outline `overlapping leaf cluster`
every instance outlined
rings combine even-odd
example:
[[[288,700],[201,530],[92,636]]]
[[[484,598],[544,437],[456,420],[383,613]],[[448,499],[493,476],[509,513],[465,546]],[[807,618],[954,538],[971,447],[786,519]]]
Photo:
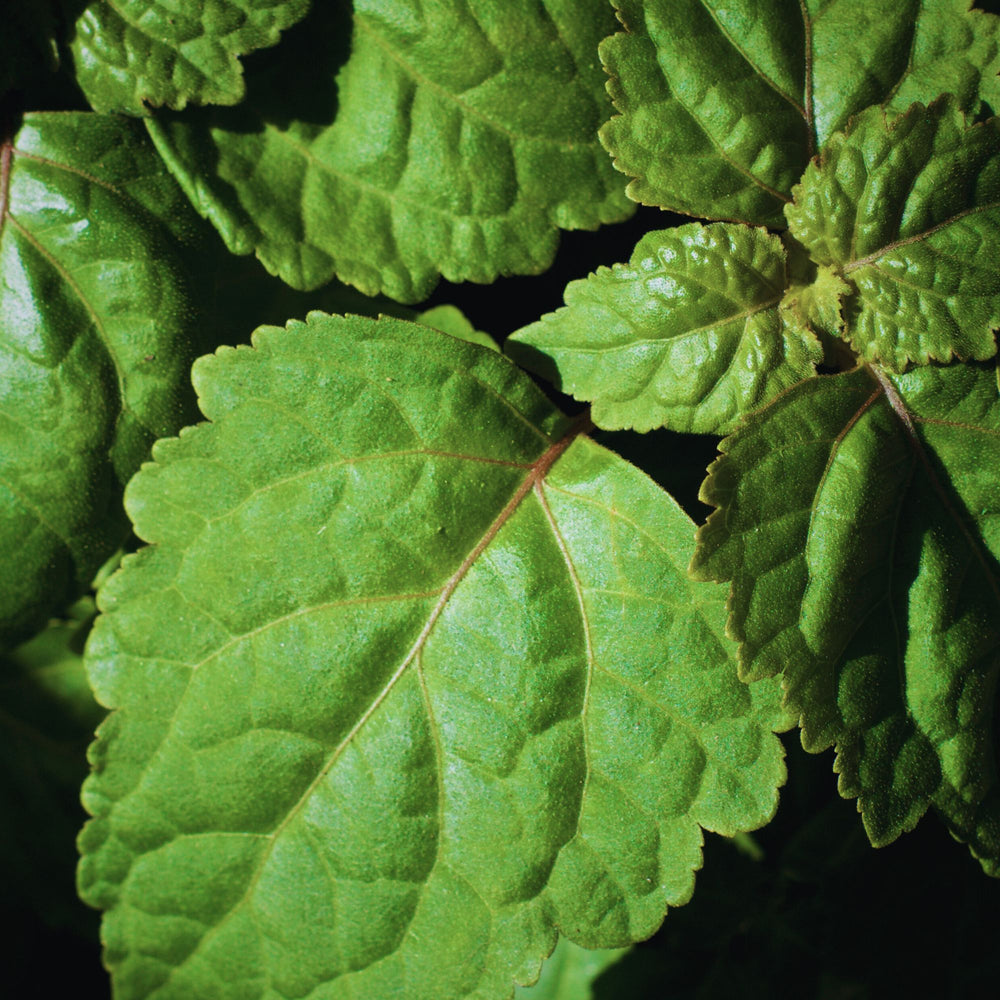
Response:
[[[107,709],[90,755],[78,882],[82,899],[103,910],[104,955],[119,998],[451,997],[586,996],[595,976],[691,896],[705,830],[735,836],[769,821],[785,774],[779,732],[799,723],[806,749],[836,748],[841,793],[856,797],[872,843],[889,843],[932,806],[992,875],[1000,874],[1000,805],[994,725],[1000,650],[1000,412],[995,333],[1000,323],[1000,29],[965,0],[613,0],[434,1],[50,0],[19,9],[0,50],[0,438],[0,624],[14,799],[31,773],[56,787],[77,772],[58,755]],[[450,306],[415,312],[439,279],[482,281],[546,269],[562,230],[624,220],[638,200],[697,220],[644,235],[630,259],[567,286],[564,306],[498,344]],[[644,473],[587,436],[595,429],[726,435],[700,495],[715,511],[700,528]],[[83,688],[78,647],[91,624],[62,616],[96,580],[101,584]],[[512,359],[590,406],[575,420],[562,415]],[[65,816],[57,807],[38,813],[59,837]]]

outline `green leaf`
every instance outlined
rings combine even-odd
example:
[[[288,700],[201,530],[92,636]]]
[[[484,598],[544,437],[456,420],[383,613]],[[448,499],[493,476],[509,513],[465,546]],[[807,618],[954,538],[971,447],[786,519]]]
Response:
[[[871,369],[812,379],[790,390],[725,441],[702,494],[719,509],[701,529],[693,570],[697,577],[732,582],[728,631],[740,642],[741,670],[746,679],[782,674],[789,707],[802,714],[803,744],[813,752],[835,744],[842,794],[857,797],[872,843],[883,844],[912,827],[932,802],[954,834],[969,843],[989,873],[1000,874],[1000,808],[994,752],[995,689],[1000,659],[1000,510],[994,478],[1000,459],[1000,395],[990,366],[923,367],[893,378]]]
[[[309,0],[205,0],[184,4],[163,0],[92,0],[76,18],[70,45],[78,83],[95,111],[148,115],[152,107],[166,106],[179,109],[191,103],[232,105],[242,100],[245,91],[242,70],[238,57],[278,42],[281,31],[300,21],[309,8]],[[77,5],[61,0],[67,8]]]
[[[47,921],[57,924],[76,917],[79,905],[73,890],[72,876],[76,855],[73,842],[81,819],[78,790],[87,770],[84,750],[103,714],[90,692],[82,663],[82,640],[93,616],[93,600],[86,599],[73,609],[77,618],[53,623],[29,642],[0,657],[0,873],[4,886],[3,909],[34,911]]]
[[[471,6],[464,0],[448,0],[419,15],[403,0],[359,0],[354,6],[353,36],[346,4],[324,3],[248,76],[249,96],[239,108],[149,122],[155,142],[198,209],[216,225],[233,253],[256,252],[267,268],[297,288],[313,288],[336,276],[368,293],[383,292],[400,301],[417,302],[429,294],[440,274],[453,281],[491,281],[501,274],[541,272],[551,263],[558,240],[557,228],[590,228],[627,217],[630,203],[595,134],[610,110],[594,52],[615,22],[605,0],[548,0],[528,6]],[[350,57],[344,64],[346,42],[352,38]]]
[[[1000,107],[998,18],[969,8],[969,0],[905,0],[878,5],[866,0],[680,0],[613,0],[625,30],[602,43],[601,56],[612,78],[609,89],[620,113],[600,133],[618,168],[634,178],[627,191],[634,200],[700,217],[783,226],[782,209],[808,161],[852,115],[875,103],[900,112],[917,100],[928,103],[944,92],[954,93],[963,109],[977,115],[984,100]]]
[[[0,551],[10,555],[0,582],[0,645],[27,635],[79,593],[125,536],[127,524],[120,505],[122,485],[138,467],[154,438],[176,431],[194,411],[187,387],[196,317],[186,254],[204,229],[137,124],[82,112],[28,115],[11,142],[0,142],[0,310],[5,318],[0,337]]]
[[[420,323],[470,343],[475,343],[497,352],[501,351],[495,340],[487,333],[477,330],[457,307],[450,305],[441,305],[421,312],[416,318]]]
[[[530,987],[519,987],[515,992],[515,1000],[593,1000],[592,982],[605,970],[626,955],[629,949],[585,949],[561,937],[553,953],[544,963],[538,982]]]
[[[806,329],[779,310],[788,279],[785,252],[778,238],[762,230],[723,224],[691,225],[647,234],[637,245],[629,264],[602,268],[586,279],[569,283],[565,295],[567,306],[514,334],[507,342],[514,359],[545,376],[577,398],[592,402],[594,423],[606,429],[633,428],[642,432],[661,426],[678,431],[725,433],[743,415],[814,372],[822,356],[820,345]]]
[[[213,996],[222,976],[233,992],[423,998],[509,996],[515,982],[531,982],[560,931],[585,947],[619,946],[652,933],[668,907],[689,898],[705,828],[729,834],[762,824],[772,815],[783,771],[776,684],[742,685],[723,633],[723,593],[687,581],[694,526],[666,494],[555,411],[531,380],[497,353],[403,321],[312,315],[307,323],[257,330],[253,348],[224,349],[193,368],[205,422],[155,446],[154,460],[132,480],[125,499],[139,535],[149,543],[106,583],[87,654],[89,675],[102,703],[117,709],[100,730],[83,798],[94,817],[81,836],[83,898],[105,910],[106,957],[120,998]]]
[[[954,358],[985,360],[997,351],[993,332],[1000,323],[1000,274],[994,264],[1000,252],[1000,120],[994,118],[969,128],[951,100],[944,99],[927,108],[917,105],[905,116],[888,123],[879,107],[860,114],[848,132],[832,137],[820,161],[810,164],[786,213],[792,233],[807,248],[816,264],[833,266],[850,286],[852,294],[844,299],[845,337],[861,357],[900,372],[909,362],[948,361]]]

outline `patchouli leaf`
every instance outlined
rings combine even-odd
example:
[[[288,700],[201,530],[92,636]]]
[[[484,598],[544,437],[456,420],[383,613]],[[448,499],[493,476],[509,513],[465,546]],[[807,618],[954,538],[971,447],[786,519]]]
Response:
[[[703,578],[732,581],[729,630],[740,642],[741,668],[747,679],[782,674],[790,707],[801,714],[805,746],[814,751],[836,744],[842,794],[857,796],[871,840],[882,845],[913,826],[931,802],[992,874],[1000,874],[1000,816],[994,744],[995,689],[1000,658],[1000,505],[994,480],[1000,457],[1000,399],[993,369],[976,365],[920,368],[893,378],[864,370],[805,381],[752,418],[722,445],[723,455],[712,468],[702,496],[719,508],[700,531],[694,571]]]
[[[969,0],[902,0],[887,5],[865,0],[613,0],[625,30],[602,43],[601,56],[612,78],[610,90],[620,114],[605,126],[601,135],[618,168],[634,178],[627,191],[634,200],[701,217],[782,226],[782,209],[809,160],[851,116],[876,103],[898,112],[914,101],[931,102],[944,92],[954,93],[962,108],[973,114],[1000,95],[997,17],[969,9]]]
[[[725,224],[691,225],[647,234],[637,246],[628,265],[614,265],[566,286],[565,307],[516,333],[507,343],[515,359],[556,382],[564,391],[593,404],[593,421],[602,428],[646,431],[662,425],[677,431],[725,433],[742,414],[766,402],[781,390],[814,373],[823,352],[817,340],[779,307],[788,281],[785,252],[779,239],[763,230]]]
[[[559,931],[586,947],[620,946],[651,934],[669,906],[690,897],[704,828],[731,834],[768,820],[783,776],[777,686],[742,684],[724,636],[723,590],[689,583],[685,570],[693,550],[693,525],[671,499],[635,468],[586,438],[554,409],[527,376],[494,352],[404,321],[315,315],[305,324],[257,330],[253,348],[227,349],[195,363],[195,381],[207,422],[161,442],[127,491],[126,505],[148,547],[128,558],[101,591],[103,611],[87,649],[89,675],[101,702],[117,709],[101,728],[83,797],[94,817],[82,835],[81,887],[86,900],[105,909],[106,956],[120,998],[210,998],[225,989],[263,996],[510,997],[514,984],[533,982]]]
[[[258,67],[245,102],[235,109],[151,122],[154,140],[200,211],[213,221],[234,253],[256,252],[266,267],[297,288],[313,288],[336,276],[368,293],[382,292],[407,303],[425,298],[441,274],[453,281],[491,281],[501,274],[538,272],[550,265],[558,240],[557,228],[591,228],[629,215],[622,184],[597,141],[596,132],[611,110],[595,55],[599,40],[613,29],[614,17],[605,0],[558,0],[512,5],[469,4],[468,0],[448,0],[419,11],[404,0],[356,0],[352,27],[347,3],[324,3]]]
[[[464,341],[481,345],[498,352],[500,348],[492,336],[486,332],[477,330],[472,323],[457,307],[450,305],[440,305],[421,312],[415,319],[422,324],[438,330]]]
[[[911,361],[989,358],[997,350],[993,331],[1000,322],[1000,274],[995,263],[1000,253],[1000,120],[994,118],[968,129],[952,102],[944,99],[928,108],[916,104],[910,113],[890,123],[878,107],[859,115],[849,132],[832,138],[820,162],[811,163],[795,192],[796,202],[785,209],[793,235],[807,248],[816,264],[833,266],[853,292],[844,301],[845,337],[862,358],[900,371]]]
[[[239,56],[278,43],[281,31],[299,21],[309,9],[309,0],[200,0],[182,5],[172,0],[91,0],[76,19],[70,43],[77,80],[93,108],[100,111],[115,111],[138,115],[149,114],[152,107],[184,108],[188,103],[232,105],[243,99],[245,89]],[[79,6],[60,0],[67,9]]]
[[[530,987],[519,987],[515,992],[515,1000],[593,1000],[593,981],[604,971],[627,954],[628,949],[585,949],[562,937],[552,954],[544,963],[538,982]]]
[[[159,159],[141,127],[125,120],[85,113],[30,114],[12,140],[0,142],[0,474],[0,549],[6,561],[0,580],[0,644],[28,634],[83,589],[126,534],[127,524],[120,504],[122,485],[136,470],[156,437],[175,432],[190,416],[187,387],[196,314],[185,254],[204,227]]]

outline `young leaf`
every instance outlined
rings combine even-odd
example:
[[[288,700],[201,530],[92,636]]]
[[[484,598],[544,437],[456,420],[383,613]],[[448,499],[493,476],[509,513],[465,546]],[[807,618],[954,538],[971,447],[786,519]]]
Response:
[[[0,140],[0,309],[4,317],[0,345],[0,547],[8,559],[0,583],[0,645],[28,635],[81,590],[124,537],[127,526],[120,508],[121,487],[138,467],[154,438],[176,431],[188,418],[186,386],[196,316],[185,254],[204,227],[156,155],[141,128],[124,120],[85,113],[30,114],[12,140]]]
[[[814,372],[823,352],[816,338],[779,307],[788,282],[785,251],[778,238],[762,230],[724,224],[692,225],[647,234],[636,247],[629,264],[602,268],[586,279],[569,283],[565,295],[567,306],[514,334],[507,342],[512,356],[580,399],[593,403],[593,419],[600,428],[647,430],[662,426],[678,431],[726,433],[742,415]]]
[[[515,1000],[593,1000],[592,986],[595,979],[604,971],[627,954],[628,949],[585,949],[561,937],[553,953],[544,963],[538,982],[530,987],[519,987],[515,992]]]
[[[359,0],[355,3],[350,58],[341,66],[352,29],[346,3],[322,3],[249,80],[248,99],[237,109],[149,122],[155,142],[199,210],[215,224],[234,253],[256,252],[268,269],[299,289],[319,286],[335,275],[368,293],[383,292],[402,302],[424,299],[439,278],[489,282],[501,274],[539,272],[550,264],[558,241],[557,228],[591,228],[624,218],[631,212],[620,181],[595,137],[610,108],[594,50],[614,25],[606,0],[552,0],[530,5],[476,7],[463,0],[447,0],[418,17],[403,0]]]
[[[299,21],[307,12],[310,0],[220,0],[184,5],[166,0],[92,0],[77,17],[70,45],[78,83],[94,110],[146,115],[152,107],[184,108],[188,103],[232,105],[245,96],[242,70],[238,57],[278,42],[281,31]]]
[[[786,212],[792,234],[807,248],[816,264],[834,266],[854,292],[844,300],[846,338],[861,357],[900,372],[909,362],[948,361],[955,357],[983,360],[996,353],[994,330],[1000,323],[1000,273],[994,263],[1000,253],[1000,120],[994,118],[968,129],[952,101],[944,99],[927,108],[917,105],[906,115],[890,123],[878,107],[860,114],[847,133],[832,137],[820,161],[811,163]]]
[[[619,114],[600,133],[618,168],[634,178],[627,191],[635,200],[700,217],[783,226],[782,209],[808,161],[851,116],[876,103],[902,112],[914,101],[930,102],[946,91],[955,94],[961,108],[976,115],[984,102],[1000,104],[998,18],[970,8],[969,0],[905,0],[890,4],[873,4],[866,0],[702,0],[613,0],[625,30],[602,43],[601,56],[612,78],[610,89]]]
[[[805,381],[756,414],[721,446],[724,453],[710,471],[703,498],[719,508],[701,529],[693,570],[698,577],[731,582],[729,632],[740,641],[741,672],[748,679],[783,674],[789,707],[801,713],[804,745],[814,751],[836,744],[841,793],[857,797],[872,842],[882,845],[913,826],[932,802],[955,835],[968,842],[989,873],[1000,874],[1000,808],[994,752],[995,689],[1000,659],[1000,507],[994,483],[1000,457],[1000,398],[993,368],[961,365],[919,368],[898,377],[867,369]]]
[[[106,956],[120,998],[190,998],[227,988],[290,996],[336,992],[371,998],[508,997],[515,982],[531,982],[560,931],[587,947],[621,945],[652,933],[669,906],[689,898],[704,828],[730,833],[760,825],[772,814],[783,773],[782,749],[770,730],[784,722],[773,682],[747,687],[738,680],[723,632],[722,594],[687,581],[694,526],[667,495],[633,467],[593,443],[552,408],[530,379],[496,353],[403,321],[316,315],[303,324],[257,330],[253,348],[227,349],[195,363],[195,383],[208,421],[154,446],[154,459],[130,483],[125,502],[146,547],[106,583],[87,667],[100,701],[118,709],[100,729],[83,798],[95,817],[83,832],[80,882],[85,899],[105,909]]]

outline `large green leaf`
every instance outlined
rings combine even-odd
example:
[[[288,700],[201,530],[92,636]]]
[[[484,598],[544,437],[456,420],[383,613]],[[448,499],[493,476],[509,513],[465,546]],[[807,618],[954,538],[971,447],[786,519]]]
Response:
[[[425,298],[439,277],[487,282],[502,274],[539,272],[550,264],[558,241],[557,228],[592,228],[630,214],[622,186],[595,136],[610,111],[595,48],[615,24],[606,0],[526,0],[502,5],[446,0],[418,9],[406,0],[359,0],[354,6],[353,35],[347,3],[324,3],[248,76],[249,96],[238,108],[150,122],[154,140],[199,210],[213,221],[234,253],[256,252],[268,269],[296,287],[312,288],[336,276],[368,293],[379,291],[409,303]]]
[[[76,19],[70,43],[77,79],[92,107],[100,111],[117,111],[137,115],[149,114],[152,107],[182,108],[189,103],[235,105],[245,94],[240,56],[278,42],[281,31],[300,20],[307,12],[310,0],[203,0],[182,4],[169,0],[91,0]],[[67,9],[77,5],[65,0],[59,0]]]
[[[996,353],[994,330],[1000,323],[1000,272],[995,265],[1000,252],[1000,120],[994,118],[969,128],[951,100],[942,100],[927,108],[916,104],[908,114],[890,123],[878,107],[859,115],[849,130],[830,139],[821,161],[810,164],[786,212],[792,233],[807,248],[816,264],[831,266],[848,282],[851,294],[844,297],[845,337],[862,358],[901,371],[909,362],[948,361],[955,357],[982,360]]]
[[[915,100],[929,102],[946,92],[954,93],[964,109],[977,114],[984,100],[1000,107],[998,18],[970,8],[969,0],[908,0],[878,5],[868,0],[624,0],[613,0],[625,30],[604,42],[600,53],[611,76],[611,94],[620,113],[602,131],[602,138],[621,170],[634,178],[628,189],[634,200],[702,217],[781,226],[783,206],[811,156],[854,114],[874,103],[902,112]]]
[[[593,421],[602,428],[646,431],[662,425],[677,431],[725,433],[739,417],[812,373],[823,354],[818,341],[785,310],[779,309],[788,283],[785,252],[778,237],[745,226],[692,224],[646,235],[637,246],[628,265],[602,268],[585,280],[571,282],[564,293],[567,306],[514,334],[507,342],[515,359],[555,381],[561,389],[593,404]]]
[[[119,998],[239,996],[509,997],[515,982],[531,982],[560,931],[584,946],[617,946],[648,935],[692,890],[704,828],[730,833],[763,824],[773,812],[783,772],[776,685],[742,685],[723,633],[723,593],[687,581],[694,527],[671,499],[636,469],[581,435],[583,424],[562,418],[526,376],[495,352],[403,321],[314,315],[304,324],[257,330],[253,348],[224,349],[193,368],[206,422],[158,444],[125,496],[139,535],[150,543],[107,582],[87,653],[89,674],[101,702],[117,709],[100,729],[83,798],[94,817],[82,835],[81,887],[86,900],[105,909],[104,939]]]
[[[83,588],[124,536],[127,526],[120,504],[122,485],[138,467],[154,438],[176,431],[194,411],[185,408],[187,369],[193,357],[196,315],[186,253],[203,227],[138,125],[86,113],[30,114],[12,140],[0,142],[0,349],[0,549],[6,556],[0,581],[0,644],[29,633]]]
[[[874,369],[808,380],[783,395],[722,444],[724,454],[711,469],[703,497],[719,508],[700,531],[694,572],[705,579],[731,580],[729,630],[740,642],[741,671],[748,680],[782,673],[790,707],[802,715],[803,743],[812,751],[836,744],[842,794],[857,796],[872,841],[881,845],[912,826],[933,802],[955,835],[968,842],[989,873],[1000,874],[1000,819],[994,725],[997,672],[1000,665],[1000,504],[994,478],[1000,463],[1000,397],[993,368],[970,365],[920,368],[891,378]]]

